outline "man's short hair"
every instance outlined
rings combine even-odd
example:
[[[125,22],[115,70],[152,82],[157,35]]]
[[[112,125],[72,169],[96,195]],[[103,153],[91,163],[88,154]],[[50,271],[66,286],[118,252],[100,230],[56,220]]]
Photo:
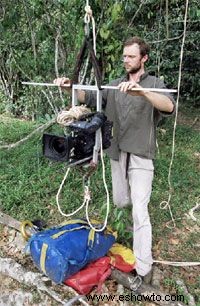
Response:
[[[133,37],[132,37],[128,39],[124,42],[123,47],[125,47],[130,46],[134,44],[138,44],[140,51],[140,53],[142,57],[149,54],[150,50],[150,46],[143,40],[139,37],[135,36]]]

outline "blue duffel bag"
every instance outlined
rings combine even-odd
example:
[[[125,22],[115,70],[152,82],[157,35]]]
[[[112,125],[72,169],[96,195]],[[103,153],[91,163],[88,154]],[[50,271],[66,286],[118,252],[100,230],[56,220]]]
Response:
[[[105,255],[116,240],[116,236],[111,230],[107,228],[103,231],[97,232],[90,228],[86,220],[76,219],[65,222],[61,225],[32,235],[28,242],[27,247],[36,266],[46,275],[56,283],[61,283],[69,277],[77,272],[89,263]],[[93,223],[96,227],[98,225]]]

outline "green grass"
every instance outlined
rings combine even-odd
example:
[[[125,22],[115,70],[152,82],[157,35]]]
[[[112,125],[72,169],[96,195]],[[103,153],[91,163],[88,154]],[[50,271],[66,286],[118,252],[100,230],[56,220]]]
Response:
[[[171,218],[168,210],[162,210],[159,205],[163,200],[167,200],[169,195],[168,174],[171,157],[173,126],[173,118],[164,123],[158,130],[158,139],[159,151],[155,163],[155,175],[151,200],[149,208],[153,227],[153,248],[155,257],[177,261],[199,261],[198,250],[199,232],[199,224],[186,218],[186,213],[198,202],[200,181],[199,173],[200,169],[200,133],[185,125],[177,125],[175,144],[175,152],[171,175],[171,209],[176,222],[176,229],[170,228],[167,225]],[[36,135],[31,139],[14,149],[6,150],[0,149],[0,192],[1,210],[20,220],[29,219],[31,220],[41,218],[45,220],[50,224],[57,224],[65,219],[59,214],[55,197],[67,168],[65,163],[49,161],[42,156],[41,135]],[[60,205],[65,213],[70,213],[79,207],[83,201],[83,190],[82,173],[77,169],[72,169],[62,190]],[[0,145],[16,142],[31,132],[39,124],[35,122],[29,122],[3,116],[0,116]],[[114,207],[111,199],[111,212],[109,216],[109,224],[118,231],[118,241],[130,246],[132,245],[132,234],[130,229],[132,225],[131,216],[131,208],[121,210]],[[106,194],[104,188],[102,178],[102,169],[100,165],[91,178],[91,191],[92,200],[89,208],[91,218],[104,219],[105,213]],[[198,303],[198,292],[199,281],[197,277],[200,273],[199,268],[192,268],[195,275],[195,282],[192,283],[182,269],[171,267],[161,267],[172,284],[177,277],[182,277]],[[106,179],[111,196],[111,182],[109,161],[106,157]],[[86,216],[83,208],[75,217],[82,217]],[[189,276],[190,268],[187,270]]]

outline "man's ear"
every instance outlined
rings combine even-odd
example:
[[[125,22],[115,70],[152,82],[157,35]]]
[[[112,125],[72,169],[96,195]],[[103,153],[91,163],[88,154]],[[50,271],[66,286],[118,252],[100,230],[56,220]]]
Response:
[[[148,60],[148,55],[146,53],[146,55],[142,57],[141,61],[144,63]]]

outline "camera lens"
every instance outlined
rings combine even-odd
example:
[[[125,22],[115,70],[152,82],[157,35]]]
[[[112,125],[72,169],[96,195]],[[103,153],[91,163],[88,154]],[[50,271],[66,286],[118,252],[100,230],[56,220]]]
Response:
[[[71,137],[66,137],[58,136],[50,134],[43,134],[43,154],[48,158],[59,161],[68,161],[71,148],[72,148],[72,142]]]
[[[55,152],[60,155],[65,155],[67,150],[67,144],[65,140],[65,139],[57,137],[56,137],[52,139],[51,147],[53,150]]]

